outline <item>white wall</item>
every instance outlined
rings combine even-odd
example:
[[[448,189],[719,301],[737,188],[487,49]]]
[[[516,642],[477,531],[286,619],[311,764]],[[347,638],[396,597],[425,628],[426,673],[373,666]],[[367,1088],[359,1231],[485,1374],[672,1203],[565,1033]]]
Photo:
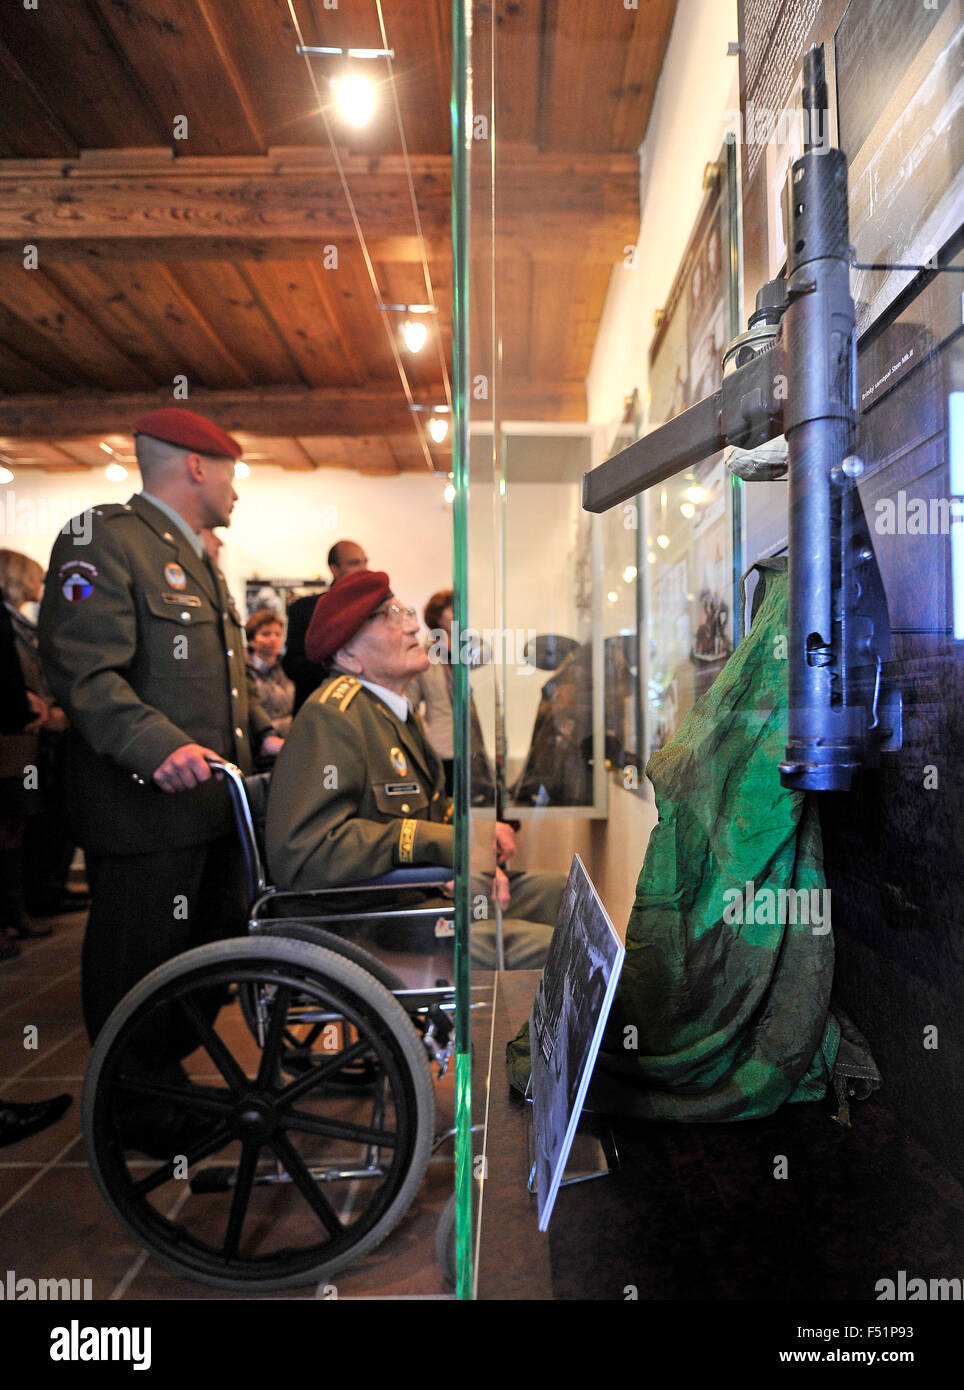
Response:
[[[250,576],[330,578],[325,562],[328,549],[339,538],[355,539],[366,548],[371,568],[387,570],[398,597],[420,609],[433,591],[452,586],[452,508],[441,498],[446,479],[407,473],[396,476],[366,477],[349,470],[327,469],[304,473],[254,465],[250,476],[235,485],[239,496],[219,559],[239,604],[243,599],[243,581]],[[102,472],[54,474],[20,468],[13,482],[0,488],[0,546],[25,552],[46,566],[55,534],[64,520],[91,505],[125,500],[140,487],[140,474],[133,469],[124,484],[107,483]]]
[[[653,313],[664,306],[703,198],[702,175],[706,164],[717,160],[728,124],[723,113],[739,108],[738,57],[727,57],[727,43],[738,39],[736,0],[680,0],[644,144],[641,149],[640,180],[641,225],[634,268],[618,265],[613,273],[587,380],[589,421],[603,424],[621,417],[623,400],[636,386],[646,404],[648,352],[654,330]]]
[[[705,165],[717,159],[727,126],[725,113],[739,107],[738,58],[726,56],[728,42],[738,39],[736,0],[680,0],[641,157],[641,227],[633,270],[620,265],[614,269],[587,380],[589,420],[603,425],[621,418],[624,399],[637,387],[645,407],[654,312],[665,303],[703,198],[702,176]],[[651,787],[645,783],[645,796],[625,790],[617,778],[610,779],[609,821],[579,828],[580,846],[616,927],[623,932],[649,835],[657,817]],[[541,827],[531,838],[534,842],[549,827]]]

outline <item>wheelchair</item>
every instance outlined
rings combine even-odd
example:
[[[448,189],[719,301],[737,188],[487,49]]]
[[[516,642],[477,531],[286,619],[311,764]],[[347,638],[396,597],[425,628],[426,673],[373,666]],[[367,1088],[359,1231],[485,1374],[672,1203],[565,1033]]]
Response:
[[[393,907],[390,899],[406,888],[439,887],[452,876],[443,868],[414,868],[315,894],[279,892],[266,883],[259,819],[266,803],[268,773],[246,778],[232,764],[217,762],[213,774],[226,779],[244,858],[249,908],[248,935],[195,947],[153,971],[121,1000],[96,1040],[85,1077],[82,1126],[94,1179],[113,1214],[150,1253],[186,1277],[221,1289],[257,1293],[321,1283],[374,1249],[402,1219],[422,1184],[431,1154],[453,1131],[436,1136],[432,1065],[442,1077],[454,1052],[454,987],[444,979],[411,985],[349,934],[355,930],[422,934],[452,950],[454,908]],[[125,1138],[125,1122],[136,1107],[173,1114],[176,1153],[150,1159]],[[175,1040],[185,1068],[172,1082],[148,1062],[159,1037]],[[453,1205],[451,1200],[440,1222],[438,1252],[449,1278],[454,1275]],[[387,899],[383,908],[339,911],[338,897],[363,891]],[[436,967],[434,949],[423,940],[422,953]]]

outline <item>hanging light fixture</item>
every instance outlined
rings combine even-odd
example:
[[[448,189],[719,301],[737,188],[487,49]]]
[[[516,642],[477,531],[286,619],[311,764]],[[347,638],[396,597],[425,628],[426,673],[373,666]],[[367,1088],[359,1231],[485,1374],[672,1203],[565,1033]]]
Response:
[[[128,476],[128,472],[124,465],[117,462],[113,462],[108,464],[105,470],[105,474],[108,481],[115,483],[123,482]]]
[[[440,416],[433,416],[428,425],[428,431],[431,438],[436,444],[442,444],[446,438],[448,433],[448,421],[444,418]]]
[[[375,88],[370,80],[355,73],[349,74],[331,79],[331,87],[335,95],[338,107],[345,120],[355,128],[361,128],[369,122],[373,114],[375,106]]]
[[[237,460],[234,469],[234,475],[236,479],[242,479],[248,477],[251,471],[250,466],[243,460]]]
[[[428,329],[423,321],[407,319],[402,326],[402,337],[407,349],[413,353],[419,352],[425,344],[428,334]]]

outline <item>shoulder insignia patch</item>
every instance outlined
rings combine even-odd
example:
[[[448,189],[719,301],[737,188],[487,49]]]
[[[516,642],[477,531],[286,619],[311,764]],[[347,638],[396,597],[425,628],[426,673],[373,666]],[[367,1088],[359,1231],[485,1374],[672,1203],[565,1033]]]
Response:
[[[342,675],[335,678],[320,691],[318,698],[320,703],[337,705],[339,711],[343,712],[347,710],[351,702],[362,687],[361,682],[351,675]]]
[[[74,560],[62,564],[58,571],[58,579],[63,597],[69,602],[80,602],[86,600],[93,594],[99,569],[90,562]]]

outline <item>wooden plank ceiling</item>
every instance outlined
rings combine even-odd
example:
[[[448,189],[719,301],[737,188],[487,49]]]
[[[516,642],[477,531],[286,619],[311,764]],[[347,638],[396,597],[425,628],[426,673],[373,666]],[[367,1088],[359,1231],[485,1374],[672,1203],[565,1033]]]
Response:
[[[288,0],[43,0],[35,10],[11,2],[0,16],[0,454],[21,466],[57,471],[103,467],[106,442],[122,458],[131,454],[129,423],[142,410],[174,402],[175,377],[187,377],[187,406],[207,413],[243,439],[249,460],[298,469],[333,466],[375,473],[449,469],[449,445],[429,445],[407,398],[304,61],[298,54]],[[498,215],[494,273],[498,288],[502,414],[535,419],[585,419],[584,382],[611,269],[638,231],[637,148],[644,134],[677,0],[640,0],[638,11],[598,0],[497,0],[492,12],[497,71]],[[383,303],[427,302],[423,251],[438,312],[422,353],[400,352],[414,402],[429,407],[446,402],[445,375],[451,352],[450,125],[451,16],[449,0],[381,0],[408,160],[404,156],[385,61],[364,65],[380,86],[376,116],[359,132],[331,117],[331,126]],[[293,0],[306,44],[381,48],[375,0],[326,7],[324,0]],[[472,370],[493,360],[489,314],[473,314]],[[492,246],[473,240],[473,294],[489,293]],[[315,57],[312,64],[324,92],[339,60]],[[488,57],[483,24],[474,59],[477,74]],[[419,239],[408,190],[410,171],[421,223]],[[29,246],[36,247],[36,267],[24,264]]]

